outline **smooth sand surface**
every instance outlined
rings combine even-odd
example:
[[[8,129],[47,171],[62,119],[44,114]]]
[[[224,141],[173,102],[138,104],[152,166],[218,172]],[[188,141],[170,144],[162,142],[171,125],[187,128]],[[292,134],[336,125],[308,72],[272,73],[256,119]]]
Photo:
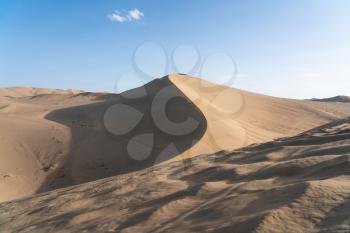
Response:
[[[165,232],[262,233],[300,233],[317,232],[321,233],[350,231],[350,156],[350,118],[319,127],[299,135],[250,146],[229,152],[220,152],[215,154],[197,156],[190,159],[161,164],[135,172],[53,191],[13,202],[0,204],[0,232],[122,232],[144,232],[161,233]]]
[[[141,170],[163,162],[168,162],[190,158],[194,156],[232,150],[255,143],[265,142],[277,138],[290,136],[334,120],[343,118],[350,115],[350,105],[342,103],[329,103],[276,98],[209,83],[196,78],[180,75],[171,76],[155,80],[144,86],[120,94],[86,93],[80,91],[27,88],[0,89],[0,190],[0,202],[12,200],[34,194],[126,173]],[[162,100],[171,98],[164,109]],[[187,126],[180,124],[189,119],[193,119]],[[164,116],[168,116],[170,123],[163,120]],[[185,131],[193,126],[190,132]]]

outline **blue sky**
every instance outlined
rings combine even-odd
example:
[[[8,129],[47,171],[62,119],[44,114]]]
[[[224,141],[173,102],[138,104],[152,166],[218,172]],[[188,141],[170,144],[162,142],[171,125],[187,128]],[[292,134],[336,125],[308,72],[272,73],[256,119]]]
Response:
[[[203,68],[209,67],[208,75],[202,75],[213,82],[219,82],[225,74],[225,69],[230,73],[230,64],[223,54],[215,57],[215,53],[224,53],[232,57],[237,64],[238,74],[233,86],[249,90],[276,96],[296,98],[327,97],[341,94],[350,95],[350,1],[344,0],[263,0],[220,0],[191,0],[164,1],[158,0],[136,1],[114,0],[2,0],[0,4],[0,86],[28,86],[70,89],[84,89],[90,91],[114,91],[116,81],[123,77],[125,82],[124,89],[139,85],[134,76],[132,55],[141,44],[140,56],[136,58],[138,66],[151,71],[155,75],[162,75],[165,57],[161,48],[170,56],[171,52],[179,46],[186,45],[179,57],[178,62],[185,66],[193,61],[193,47],[199,51],[202,64],[205,57],[212,58],[209,64],[204,63]],[[165,72],[175,72],[171,68]],[[117,22],[120,16],[123,22]]]

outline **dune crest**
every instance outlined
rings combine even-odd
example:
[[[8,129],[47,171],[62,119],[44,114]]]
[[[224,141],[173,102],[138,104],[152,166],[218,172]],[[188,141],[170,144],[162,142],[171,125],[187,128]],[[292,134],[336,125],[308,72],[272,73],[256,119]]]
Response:
[[[230,150],[245,146],[254,143],[258,143],[282,137],[291,136],[333,120],[349,116],[349,106],[341,103],[328,103],[278,98],[259,94],[215,84],[210,83],[204,80],[181,75],[174,75],[169,78],[204,114],[208,123],[208,129],[198,145],[196,144],[184,157],[190,157],[194,155],[206,153],[214,153],[221,150]],[[205,145],[202,149],[200,145]]]

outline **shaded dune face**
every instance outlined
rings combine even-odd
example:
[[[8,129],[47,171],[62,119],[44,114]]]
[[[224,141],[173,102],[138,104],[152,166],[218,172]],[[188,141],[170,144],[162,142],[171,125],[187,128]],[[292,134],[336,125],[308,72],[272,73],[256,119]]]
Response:
[[[0,231],[5,232],[47,232],[51,231],[74,232],[204,232],[218,233],[231,232],[245,233],[284,232],[288,233],[303,232],[349,232],[350,228],[350,169],[349,155],[350,139],[350,118],[319,127],[293,137],[284,138],[231,151],[193,157],[187,169],[183,169],[180,161],[160,164],[152,168],[63,189],[57,190],[25,199],[0,205]]]
[[[168,160],[191,148],[203,136],[207,126],[206,118],[198,108],[167,78],[151,82],[143,87],[135,89],[114,97],[107,101],[57,110],[47,114],[46,119],[68,126],[71,130],[72,137],[70,153],[53,174],[42,185],[39,192],[98,179],[105,177],[137,170]]]

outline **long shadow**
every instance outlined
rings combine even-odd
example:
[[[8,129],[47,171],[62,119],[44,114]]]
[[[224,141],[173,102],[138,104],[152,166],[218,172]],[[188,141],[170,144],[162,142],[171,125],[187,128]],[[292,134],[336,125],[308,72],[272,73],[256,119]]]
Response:
[[[350,196],[348,196],[341,204],[335,207],[330,211],[329,211],[327,215],[320,223],[316,225],[316,229],[319,229],[318,233],[337,232],[348,232],[350,229]]]
[[[95,103],[56,110],[48,114],[45,118],[62,124],[70,128],[72,137],[69,153],[66,158],[57,168],[43,183],[36,193],[38,193],[69,186],[142,169],[171,158],[191,148],[204,134],[207,128],[206,118],[193,102],[172,83],[168,77],[151,81],[143,87],[137,88],[121,94],[112,96],[108,95],[103,101]],[[122,135],[116,135],[106,128],[104,123],[106,111],[117,104],[122,104],[138,111],[142,116],[140,121],[135,128]],[[162,92],[166,92],[167,88],[171,90],[173,97],[166,103],[165,112],[169,120],[174,123],[180,123],[192,118],[197,126],[184,135],[176,135],[161,128],[152,116],[151,107],[162,110],[164,103],[159,103],[153,100]],[[130,156],[130,143],[137,135],[153,134],[153,145],[142,145],[137,149],[140,153],[151,148],[149,155],[141,159]],[[127,115],[124,122],[116,120],[115,124],[122,126],[130,123]],[[141,97],[142,93],[147,94]],[[158,99],[162,100],[162,95]]]

